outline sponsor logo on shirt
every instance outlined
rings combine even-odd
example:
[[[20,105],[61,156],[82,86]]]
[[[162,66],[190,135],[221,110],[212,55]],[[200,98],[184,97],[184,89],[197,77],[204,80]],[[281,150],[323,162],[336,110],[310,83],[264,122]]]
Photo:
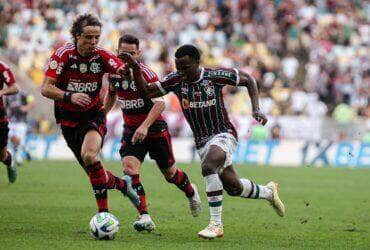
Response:
[[[70,81],[68,84],[67,89],[68,91],[84,93],[90,92],[94,92],[98,87],[98,83],[96,82],[78,82]]]
[[[194,102],[190,102],[186,99],[182,99],[182,104],[184,109],[193,108],[208,108],[208,107],[216,105],[216,99],[206,100],[208,101]]]
[[[124,109],[138,109],[144,107],[144,103],[145,104],[143,99],[139,98],[140,99],[128,100],[122,99],[118,99],[118,102],[121,108]]]

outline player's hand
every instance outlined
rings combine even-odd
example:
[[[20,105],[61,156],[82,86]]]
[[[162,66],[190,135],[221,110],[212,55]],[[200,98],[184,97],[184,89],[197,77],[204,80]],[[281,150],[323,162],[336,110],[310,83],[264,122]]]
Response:
[[[256,121],[260,123],[260,124],[264,126],[267,122],[268,120],[264,114],[259,111],[254,111],[252,115]]]
[[[122,66],[121,67],[117,69],[117,74],[124,75],[129,75],[130,73],[129,67],[127,67],[124,65]]]
[[[148,127],[142,125],[138,127],[133,136],[131,142],[133,143],[131,144],[136,144],[137,142],[141,143],[145,138],[147,135],[148,131]]]
[[[131,54],[127,53],[123,52],[125,53],[121,53],[117,56],[126,64],[126,66],[133,69],[138,68],[140,68],[138,63]]]
[[[73,93],[71,96],[71,102],[74,104],[76,104],[82,107],[88,106],[90,104],[91,100],[91,99],[88,94],[82,93]]]

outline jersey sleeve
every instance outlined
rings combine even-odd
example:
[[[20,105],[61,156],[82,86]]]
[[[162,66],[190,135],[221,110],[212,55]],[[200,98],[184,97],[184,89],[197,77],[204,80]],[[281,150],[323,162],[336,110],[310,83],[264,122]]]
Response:
[[[53,54],[49,60],[45,73],[45,76],[50,77],[56,79],[59,77],[63,70],[65,65],[66,61],[65,53],[58,53],[58,49],[57,51],[53,53]]]
[[[159,80],[157,74],[151,69],[147,66],[142,64],[141,63],[141,68],[142,74],[147,83],[154,83],[158,81]]]
[[[238,69],[234,68],[230,69],[224,68],[220,68],[212,70],[208,73],[210,78],[214,79],[215,84],[222,85],[227,85],[238,86],[239,84],[240,78]]]
[[[162,93],[164,95],[170,92],[174,92],[179,85],[180,81],[180,77],[178,76],[176,72],[172,72],[163,78],[162,80],[154,82],[153,84],[157,85],[157,86]]]
[[[4,65],[3,69],[1,73],[5,82],[6,85],[9,86],[10,86],[14,85],[15,81],[15,79],[14,75],[10,69],[10,68],[5,65]]]
[[[104,50],[101,50],[101,55],[103,59],[106,71],[106,73],[117,73],[117,70],[123,65],[124,65],[122,61],[112,53]]]

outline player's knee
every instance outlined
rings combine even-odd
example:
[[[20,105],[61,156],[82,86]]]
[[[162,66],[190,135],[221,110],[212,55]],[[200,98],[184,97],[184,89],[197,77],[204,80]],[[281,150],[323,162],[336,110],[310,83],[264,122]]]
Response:
[[[139,167],[133,162],[129,159],[125,159],[125,157],[122,162],[123,164],[123,170],[124,174],[129,175],[134,175],[139,174]]]
[[[212,174],[218,173],[219,168],[223,166],[224,158],[224,156],[219,154],[216,154],[208,153],[205,160],[203,161],[202,166],[202,175],[205,176]]]
[[[171,166],[173,167],[162,169],[161,170],[161,171],[168,183],[169,182],[172,180],[176,173],[177,169],[175,166]]]
[[[86,166],[88,166],[96,162],[97,160],[98,162],[98,158],[96,153],[91,151],[85,151],[87,152],[82,152],[82,154],[81,155],[84,162]]]
[[[212,174],[216,174],[218,172],[217,170],[217,166],[208,162],[203,162],[201,168],[202,166],[202,174],[203,176],[207,176]]]

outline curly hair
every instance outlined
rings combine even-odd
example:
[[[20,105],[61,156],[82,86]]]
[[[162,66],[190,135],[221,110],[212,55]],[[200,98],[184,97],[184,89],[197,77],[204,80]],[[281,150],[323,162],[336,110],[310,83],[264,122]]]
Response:
[[[199,49],[195,46],[191,44],[186,44],[181,46],[176,50],[175,55],[176,58],[180,58],[185,56],[187,55],[191,58],[196,62],[199,62],[200,58],[200,53]]]
[[[84,13],[86,14],[81,14],[77,16],[73,22],[70,32],[72,36],[74,43],[78,42],[77,41],[77,36],[81,34],[82,34],[83,30],[84,27],[89,26],[97,26],[102,27],[102,24],[97,16],[94,15],[89,13]]]

